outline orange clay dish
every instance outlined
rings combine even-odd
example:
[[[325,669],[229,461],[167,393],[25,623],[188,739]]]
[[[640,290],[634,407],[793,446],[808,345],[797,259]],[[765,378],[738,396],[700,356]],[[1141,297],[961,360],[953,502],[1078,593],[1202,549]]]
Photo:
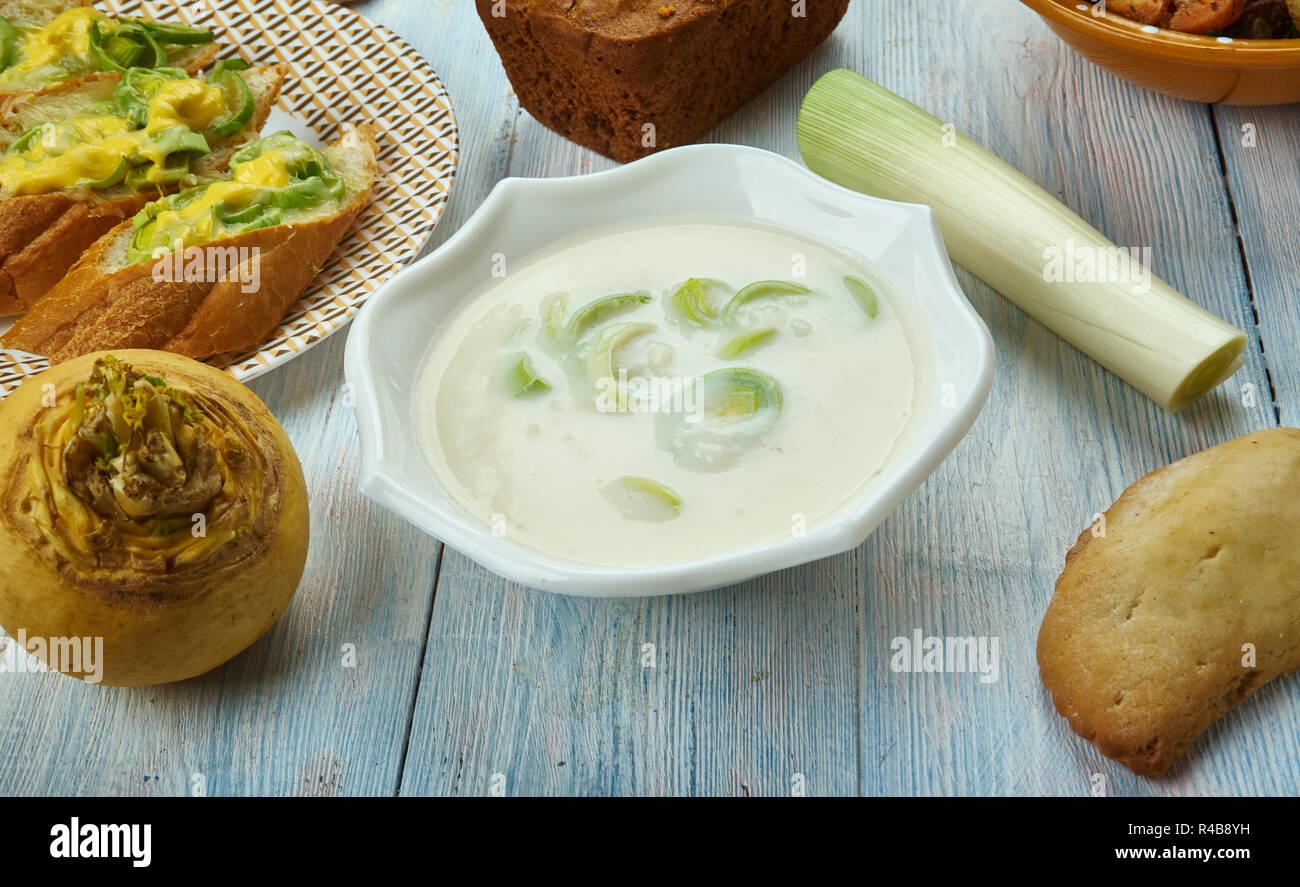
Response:
[[[1229,36],[1235,39],[1285,39],[1300,36],[1300,0],[1108,0],[1106,10],[1147,25],[1152,25],[1184,33],[1212,36]]]
[[[1120,13],[1158,12],[1161,22],[1169,12],[1167,25],[1174,25],[1173,11],[1184,8],[1178,24],[1188,22],[1193,6],[1210,5],[1191,1],[1159,0],[1148,5],[1136,0],[1108,0],[1104,8],[1082,0],[1023,0],[1065,43],[1090,62],[1136,85],[1185,100],[1236,105],[1273,105],[1300,102],[1300,41],[1290,27],[1264,30],[1252,25],[1266,7],[1247,0],[1226,34],[1207,24],[1205,33],[1194,33],[1146,23]],[[1273,12],[1300,13],[1300,0],[1273,1]],[[1235,13],[1237,0],[1214,0],[1222,8]],[[1286,31],[1281,39],[1261,39],[1274,30]]]

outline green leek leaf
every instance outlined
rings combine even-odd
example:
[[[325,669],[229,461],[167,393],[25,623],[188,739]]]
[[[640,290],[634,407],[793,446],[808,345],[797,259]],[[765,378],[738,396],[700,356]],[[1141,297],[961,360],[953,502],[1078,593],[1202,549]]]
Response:
[[[660,522],[677,517],[680,513],[681,499],[671,488],[645,477],[633,476],[624,476],[607,483],[601,491],[621,512],[627,519],[654,522]]]
[[[599,394],[619,379],[617,351],[633,339],[658,329],[654,324],[642,322],[621,322],[604,327],[596,335],[583,354],[587,375],[593,394]],[[621,391],[617,400],[617,407],[620,412],[625,407],[625,399]]]
[[[777,328],[768,326],[749,328],[741,332],[719,348],[719,356],[725,359],[734,359],[750,349],[755,347],[777,332]]]
[[[843,284],[850,294],[858,303],[869,318],[874,319],[879,315],[879,302],[878,297],[874,289],[862,279],[852,276],[845,276],[843,280]]]
[[[690,278],[672,293],[669,299],[669,305],[685,320],[697,326],[707,326],[719,313],[711,297],[713,293],[727,290],[726,285],[716,280],[697,278]]]
[[[650,302],[652,298],[649,293],[643,292],[616,294],[598,299],[578,309],[568,323],[568,335],[570,342],[577,342],[593,327],[614,315],[622,313]]]
[[[521,397],[534,396],[549,391],[551,386],[537,375],[529,355],[520,355],[507,372],[506,381],[507,388],[514,397]]]
[[[729,318],[734,317],[736,313],[743,305],[752,300],[761,298],[809,294],[813,292],[808,288],[797,283],[775,280],[766,280],[751,284],[743,288],[733,297],[724,310],[723,315]]]

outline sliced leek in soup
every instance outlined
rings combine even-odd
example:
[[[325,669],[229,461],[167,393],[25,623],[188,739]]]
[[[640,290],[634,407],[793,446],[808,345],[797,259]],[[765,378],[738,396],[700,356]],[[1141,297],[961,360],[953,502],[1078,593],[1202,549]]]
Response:
[[[432,348],[418,377],[415,420],[435,476],[462,507],[515,542],[552,556],[587,564],[623,567],[665,564],[739,551],[799,534],[830,517],[882,468],[913,413],[914,365],[902,324],[893,309],[898,297],[880,274],[814,242],[758,226],[691,222],[607,233],[534,259],[471,297]]]

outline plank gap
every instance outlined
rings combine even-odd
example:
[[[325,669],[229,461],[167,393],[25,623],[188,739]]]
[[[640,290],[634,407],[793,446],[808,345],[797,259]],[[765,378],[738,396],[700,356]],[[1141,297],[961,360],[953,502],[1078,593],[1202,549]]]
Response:
[[[866,592],[862,560],[865,543],[854,550],[852,573],[853,587],[857,593],[854,603],[854,621],[855,629],[853,641],[854,659],[854,697],[855,703],[853,707],[856,769],[856,789],[859,797],[864,795],[865,783],[863,767],[863,730],[862,725],[864,706],[863,696],[864,690],[863,671],[865,666],[864,643],[863,639],[864,629],[865,609],[863,605]]]
[[[524,110],[521,104],[517,104],[516,111],[513,117],[509,135],[509,140],[507,144],[507,154],[503,172],[503,177],[509,177],[512,173],[516,144],[519,137],[519,126]]]
[[[400,757],[394,796],[401,796],[401,791],[417,705],[431,630],[433,613],[437,598],[437,591],[446,544],[440,540],[435,564],[432,594],[426,617],[426,625],[420,651],[419,662],[411,695],[406,728]]]
[[[1233,225],[1233,231],[1243,269],[1249,304],[1256,330],[1259,350],[1276,425],[1282,425],[1281,409],[1261,325],[1259,309],[1256,300],[1252,271],[1240,225],[1236,203],[1229,175],[1226,154],[1214,105],[1206,104],[1225,192]]]

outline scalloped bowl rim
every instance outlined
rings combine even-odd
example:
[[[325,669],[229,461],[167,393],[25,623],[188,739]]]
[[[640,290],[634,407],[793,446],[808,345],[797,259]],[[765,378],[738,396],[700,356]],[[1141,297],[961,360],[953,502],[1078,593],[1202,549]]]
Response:
[[[430,255],[400,272],[373,295],[350,327],[344,373],[352,391],[360,442],[360,489],[364,495],[496,573],[530,587],[580,596],[631,597],[699,591],[728,585],[856,548],[930,475],[965,436],[988,400],[993,376],[993,341],[982,319],[969,304],[954,275],[932,211],[928,207],[882,200],[839,187],[785,157],[749,147],[710,144],[674,148],[608,171],[565,178],[503,178],[462,228]],[[630,190],[690,175],[690,168],[713,163],[722,169],[739,162],[771,165],[763,182],[746,181],[749,195],[781,178],[798,183],[787,190],[815,206],[830,199],[868,213],[890,211],[910,216],[907,226],[922,232],[907,252],[913,264],[923,263],[937,288],[919,299],[959,331],[942,342],[932,329],[931,346],[947,345],[967,363],[956,377],[966,386],[916,451],[907,453],[892,474],[855,491],[831,517],[800,535],[697,560],[633,568],[588,565],[557,558],[491,534],[488,528],[452,504],[436,502],[419,494],[385,463],[389,440],[417,434],[406,417],[379,409],[377,362],[392,352],[377,345],[376,332],[392,302],[416,297],[406,287],[425,293],[439,285],[439,269],[454,264],[491,230],[508,224],[511,207],[533,208],[560,197],[584,197],[608,203],[609,211],[622,213]],[[707,211],[693,214],[759,224],[818,242],[819,236],[764,219],[745,218],[743,213]],[[463,294],[443,315],[454,316],[466,302]],[[566,231],[545,234],[551,244],[564,242]],[[852,254],[854,249],[832,242],[829,247]],[[625,217],[633,221],[643,214],[630,208]],[[713,200],[693,190],[691,198]],[[414,362],[421,366],[426,354],[418,354]],[[451,500],[434,477],[433,484]],[[574,227],[571,234],[592,230]]]

